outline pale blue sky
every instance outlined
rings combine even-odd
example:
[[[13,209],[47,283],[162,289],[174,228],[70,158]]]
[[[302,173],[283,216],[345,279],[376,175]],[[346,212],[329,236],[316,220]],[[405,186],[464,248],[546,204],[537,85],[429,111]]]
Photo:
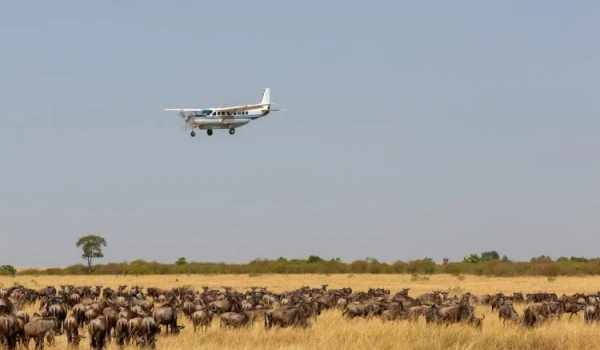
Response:
[[[106,261],[143,259],[170,262],[183,255],[189,260],[243,262],[254,258],[303,257],[313,254],[350,261],[372,255],[386,262],[425,257],[458,259],[469,253],[494,249],[517,260],[539,255],[600,256],[600,223],[600,3],[596,1],[439,1],[424,2],[384,1],[269,1],[201,2],[197,1],[5,2],[0,5],[0,107],[0,161],[2,165],[0,188],[0,264],[29,265],[63,265],[82,261],[74,243],[79,236],[93,232],[107,238]],[[177,116],[162,109],[258,102],[267,85],[278,107],[290,109],[240,128],[234,137],[222,132],[190,138]]]

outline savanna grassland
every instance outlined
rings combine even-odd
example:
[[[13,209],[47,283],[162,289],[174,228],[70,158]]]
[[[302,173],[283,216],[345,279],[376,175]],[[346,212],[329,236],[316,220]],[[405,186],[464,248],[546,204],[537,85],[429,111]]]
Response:
[[[216,318],[206,334],[193,332],[191,323],[182,316],[179,322],[187,326],[179,336],[167,336],[162,333],[157,343],[157,349],[429,349],[600,349],[600,325],[584,325],[582,313],[568,321],[568,315],[535,329],[527,329],[514,325],[503,325],[489,306],[476,306],[475,314],[485,316],[483,330],[479,331],[467,325],[452,325],[448,326],[426,325],[422,318],[417,324],[401,321],[383,323],[380,319],[342,319],[340,310],[326,310],[309,329],[274,329],[266,332],[262,323],[255,323],[250,329],[234,330],[219,329],[219,322]],[[423,276],[358,274],[354,275],[212,275],[110,276],[32,276],[0,277],[0,285],[6,287],[18,284],[31,288],[39,288],[48,285],[58,286],[62,284],[117,286],[121,284],[166,288],[186,286],[200,290],[204,284],[216,289],[228,285],[242,292],[253,286],[265,287],[276,292],[296,289],[304,285],[318,287],[322,284],[329,284],[329,288],[352,287],[355,291],[366,290],[370,287],[384,287],[391,290],[392,294],[403,288],[410,288],[410,295],[414,296],[434,290],[448,290],[451,296],[469,291],[474,294],[552,291],[559,295],[579,292],[590,293],[600,289],[600,277],[515,277],[508,278],[442,275]],[[56,349],[66,349],[66,338],[62,336],[56,339]],[[523,305],[515,304],[516,310],[522,315]],[[117,349],[113,341],[108,348]],[[80,348],[88,348],[87,340]],[[31,314],[35,308],[27,308]]]

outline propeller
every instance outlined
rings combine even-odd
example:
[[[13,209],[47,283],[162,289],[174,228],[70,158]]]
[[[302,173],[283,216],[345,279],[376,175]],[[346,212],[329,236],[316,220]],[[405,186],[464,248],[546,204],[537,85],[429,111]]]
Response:
[[[191,114],[186,116],[185,112],[181,111],[179,113],[184,122],[183,125],[183,130],[186,131],[190,130],[190,127],[188,123],[187,122],[192,115]]]

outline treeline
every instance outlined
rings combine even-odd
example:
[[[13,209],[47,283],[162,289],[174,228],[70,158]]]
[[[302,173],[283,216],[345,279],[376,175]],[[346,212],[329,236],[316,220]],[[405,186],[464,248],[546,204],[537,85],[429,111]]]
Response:
[[[253,276],[264,274],[360,274],[364,273],[377,274],[439,274],[497,276],[549,276],[600,275],[600,258],[591,259],[575,257],[554,260],[546,256],[535,257],[528,262],[516,262],[509,260],[505,255],[501,260],[498,254],[486,254],[490,251],[480,255],[472,253],[459,262],[451,262],[445,258],[442,263],[437,263],[429,258],[383,263],[372,257],[352,262],[343,262],[338,258],[327,260],[317,256],[311,256],[306,259],[292,259],[280,258],[275,260],[257,259],[245,264],[237,264],[202,262],[189,262],[184,258],[180,258],[173,264],[166,264],[153,261],[136,260],[131,262],[100,264],[93,267],[91,274],[103,275],[200,274],[206,275],[217,274],[246,274]],[[78,264],[64,268],[53,268],[41,270],[33,269],[18,271],[17,275],[79,275],[88,274],[88,267],[82,264]]]

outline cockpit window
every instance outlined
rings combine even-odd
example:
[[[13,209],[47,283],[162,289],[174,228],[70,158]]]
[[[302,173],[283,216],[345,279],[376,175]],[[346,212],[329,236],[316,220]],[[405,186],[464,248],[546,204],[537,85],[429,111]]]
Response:
[[[200,115],[208,116],[212,114],[213,111],[211,110],[201,110],[200,113]]]

